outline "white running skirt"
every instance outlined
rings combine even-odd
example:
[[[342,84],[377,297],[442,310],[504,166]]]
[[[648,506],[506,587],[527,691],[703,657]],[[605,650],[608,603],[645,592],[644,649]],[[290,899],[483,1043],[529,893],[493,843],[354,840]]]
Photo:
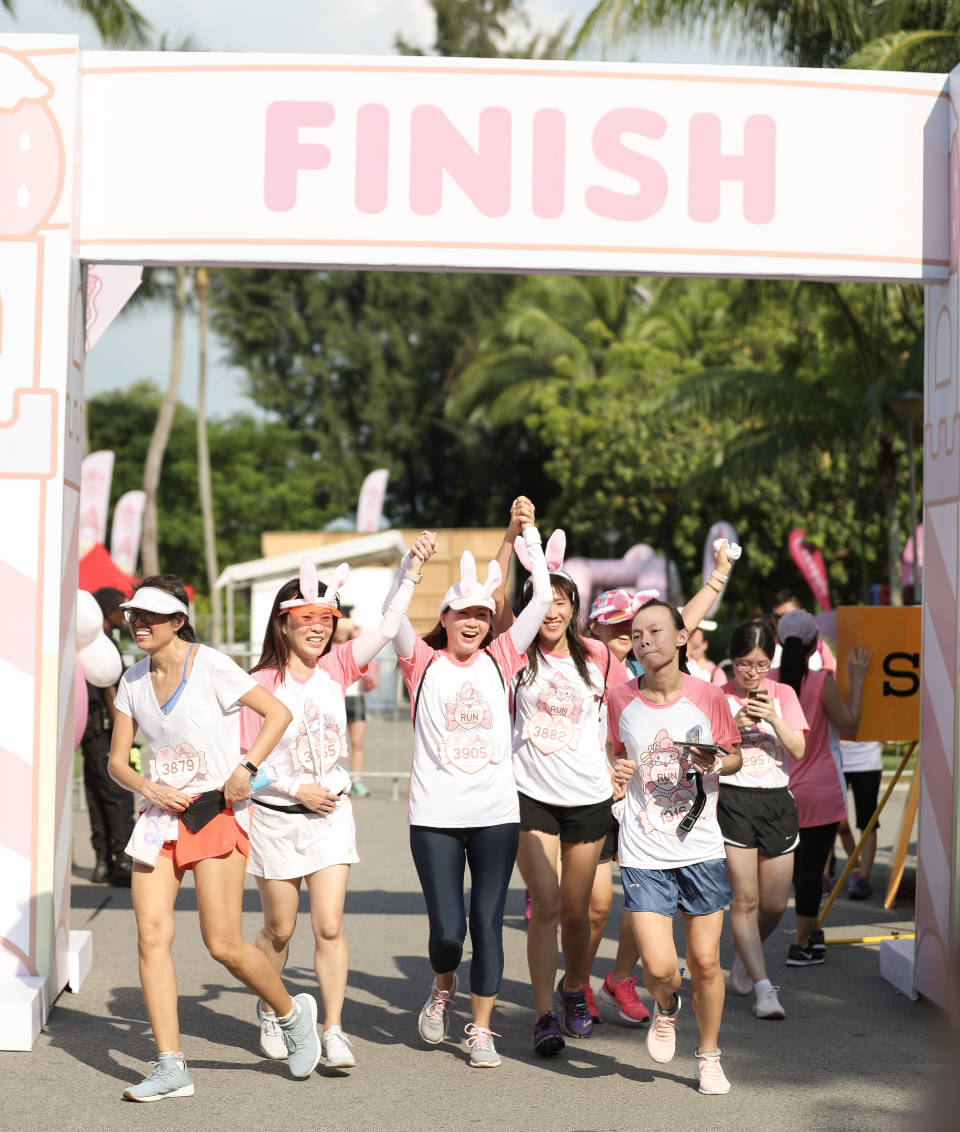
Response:
[[[249,871],[254,876],[269,879],[296,879],[337,864],[351,864],[359,862],[356,844],[356,828],[352,806],[348,797],[343,796],[332,813],[325,817],[318,814],[286,813],[253,804],[249,808],[251,816]]]

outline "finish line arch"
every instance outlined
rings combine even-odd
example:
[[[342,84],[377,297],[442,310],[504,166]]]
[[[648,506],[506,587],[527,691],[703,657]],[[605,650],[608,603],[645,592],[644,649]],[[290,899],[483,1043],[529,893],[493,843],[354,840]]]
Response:
[[[74,36],[0,37],[0,566],[0,756],[5,788],[0,814],[0,1048],[30,1049],[56,995],[69,983],[78,989],[90,951],[69,927],[70,818],[75,608],[82,425],[86,263],[122,263],[769,277],[920,283],[926,287],[922,749],[915,988],[945,1006],[949,960],[960,938],[958,843],[958,580],[960,573],[960,430],[958,247],[960,243],[960,70],[948,76],[792,69],[612,65],[523,61],[81,52]]]

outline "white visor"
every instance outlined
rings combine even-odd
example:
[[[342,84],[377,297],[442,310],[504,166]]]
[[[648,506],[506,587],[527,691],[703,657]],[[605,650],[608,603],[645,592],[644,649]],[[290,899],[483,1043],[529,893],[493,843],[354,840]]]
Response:
[[[179,613],[189,618],[189,610],[186,605],[172,595],[161,589],[149,586],[143,586],[138,589],[130,600],[120,604],[121,609],[138,609],[163,614],[174,614]]]

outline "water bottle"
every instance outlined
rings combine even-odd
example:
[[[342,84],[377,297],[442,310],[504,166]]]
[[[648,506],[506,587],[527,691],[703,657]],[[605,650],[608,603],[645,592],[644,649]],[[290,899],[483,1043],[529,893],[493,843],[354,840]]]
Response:
[[[276,783],[278,776],[277,771],[271,767],[260,766],[256,775],[252,776],[250,782],[251,792],[257,792]]]

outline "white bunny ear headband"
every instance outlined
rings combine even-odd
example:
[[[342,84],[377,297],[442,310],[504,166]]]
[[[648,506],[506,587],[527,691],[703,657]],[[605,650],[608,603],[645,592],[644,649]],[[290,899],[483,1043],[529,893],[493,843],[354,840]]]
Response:
[[[349,565],[345,562],[337,566],[332,580],[323,595],[319,597],[319,582],[315,565],[308,555],[301,560],[299,579],[301,598],[294,598],[280,603],[279,610],[284,611],[311,605],[330,608],[335,616],[340,616],[340,604],[339,593],[349,577]]]
[[[557,528],[548,540],[544,549],[544,556],[548,571],[552,574],[558,574],[567,579],[574,586],[573,580],[562,570],[566,548],[566,538],[564,530]],[[527,546],[521,535],[515,539],[514,548],[520,563],[530,572],[532,567]],[[531,584],[531,579],[527,579],[524,589]]]
[[[500,567],[494,559],[490,561],[486,582],[481,585],[478,580],[475,559],[469,551],[464,551],[460,560],[460,580],[449,587],[441,603],[441,612],[448,608],[460,611],[476,606],[482,606],[494,613],[496,606],[492,594],[500,585],[502,578]]]

